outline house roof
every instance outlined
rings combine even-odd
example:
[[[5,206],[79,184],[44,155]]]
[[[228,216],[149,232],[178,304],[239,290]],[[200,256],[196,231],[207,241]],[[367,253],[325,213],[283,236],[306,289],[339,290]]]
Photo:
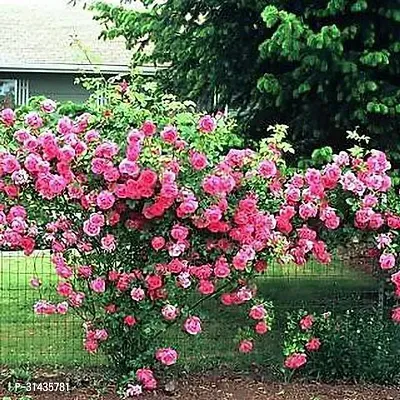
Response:
[[[78,71],[112,73],[128,72],[132,52],[127,50],[123,39],[116,39],[112,41],[98,40],[101,30],[99,23],[93,20],[91,11],[83,9],[81,3],[75,6],[69,5],[67,0],[0,0],[0,71],[15,72],[74,72]]]

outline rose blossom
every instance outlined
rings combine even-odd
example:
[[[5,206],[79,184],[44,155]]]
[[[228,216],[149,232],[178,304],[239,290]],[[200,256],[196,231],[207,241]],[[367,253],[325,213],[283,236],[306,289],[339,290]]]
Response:
[[[306,349],[309,351],[315,351],[319,350],[320,346],[321,346],[321,342],[319,338],[314,338],[316,337],[312,338],[311,338],[306,345]]]
[[[162,280],[160,276],[156,275],[148,275],[146,279],[147,286],[149,290],[154,290],[158,289],[162,287]]]
[[[3,109],[0,113],[0,121],[1,121],[7,126],[13,126],[15,122],[16,118],[15,114],[13,110],[9,108],[5,108],[7,109]]]
[[[134,289],[133,287],[130,293],[132,299],[137,302],[142,301],[145,297],[145,293],[143,289],[139,287],[135,287]]]
[[[393,321],[399,324],[400,322],[400,307],[397,307],[392,310],[392,314],[391,316]]]
[[[201,324],[201,320],[197,316],[193,316],[188,318],[187,318],[185,322],[184,323],[184,328],[186,332],[192,335],[196,335],[200,333],[202,331]]]
[[[171,144],[175,143],[178,137],[178,134],[176,128],[172,126],[168,126],[164,128],[160,135],[163,140],[167,143]]]
[[[190,154],[190,162],[193,168],[198,171],[203,170],[207,165],[207,157],[203,154],[195,151]]]
[[[101,241],[101,247],[105,250],[109,252],[113,252],[116,248],[116,241],[114,235],[110,234],[108,234],[102,238]]]
[[[104,293],[105,291],[105,283],[104,279],[100,278],[94,279],[96,280],[91,281],[90,286],[93,291],[97,293]]]
[[[40,279],[36,278],[32,278],[30,281],[30,283],[31,287],[35,288],[39,288],[40,287],[42,283],[41,283]]]
[[[259,165],[258,170],[261,175],[265,178],[270,178],[274,177],[277,173],[277,168],[274,162],[269,160],[263,160]]]
[[[170,348],[164,348],[156,350],[155,358],[163,364],[167,366],[169,366],[175,364],[178,358],[178,354],[177,353],[174,349]]]
[[[130,327],[134,327],[132,326],[136,325],[137,321],[135,317],[131,315],[129,315],[124,318],[124,324]]]
[[[147,390],[152,390],[156,389],[157,385],[157,382],[154,377],[153,371],[147,368],[141,368],[136,371],[136,376],[138,380],[142,383],[144,388]]]
[[[41,109],[42,111],[47,113],[51,113],[55,111],[57,107],[56,103],[52,100],[50,99],[46,99],[41,102]]]
[[[314,321],[314,317],[311,315],[307,315],[301,319],[300,323],[299,323],[302,330],[310,330],[313,325]]]
[[[393,268],[395,266],[396,260],[395,256],[392,254],[382,254],[379,261],[380,261],[380,264],[381,268],[385,270]]]
[[[43,121],[39,114],[35,112],[31,112],[27,114],[25,118],[25,123],[34,129],[38,129],[42,127],[43,125]]]
[[[297,369],[304,365],[307,361],[307,357],[305,354],[301,353],[295,353],[287,357],[284,364],[286,368],[291,369]]]
[[[115,202],[115,198],[113,194],[111,192],[104,190],[98,194],[96,202],[98,207],[103,210],[106,210],[111,209]]]
[[[151,121],[145,121],[142,126],[141,129],[145,136],[151,136],[155,134],[156,132],[156,125]]]
[[[162,308],[161,312],[164,319],[168,321],[172,321],[176,319],[178,315],[178,308],[175,306],[168,304]]]
[[[72,285],[68,282],[60,282],[57,286],[57,291],[60,296],[67,297],[71,294],[72,294],[73,290]]]
[[[254,319],[255,320],[260,320],[266,317],[267,315],[267,313],[263,305],[255,305],[250,309],[249,314],[250,318]]]
[[[166,242],[164,238],[160,236],[157,236],[153,238],[151,242],[152,248],[157,251],[161,250],[164,247]]]
[[[201,117],[199,121],[198,126],[199,130],[204,133],[210,133],[214,131],[216,129],[217,125],[216,119],[209,115],[204,115],[206,116]]]
[[[269,328],[265,321],[261,321],[257,323],[255,327],[255,332],[260,335],[262,335],[268,332],[269,330]]]
[[[239,351],[242,353],[250,353],[253,349],[253,341],[249,340],[242,340],[239,344]]]

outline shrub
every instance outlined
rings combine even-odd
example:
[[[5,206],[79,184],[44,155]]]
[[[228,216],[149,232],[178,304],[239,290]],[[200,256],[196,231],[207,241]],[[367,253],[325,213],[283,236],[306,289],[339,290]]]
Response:
[[[204,328],[197,312],[204,301],[217,296],[225,306],[240,306],[248,316],[249,326],[243,326],[238,336],[238,350],[244,354],[253,350],[256,337],[269,331],[273,321],[272,304],[258,296],[254,280],[272,260],[293,261],[300,265],[311,255],[324,264],[332,260],[327,246],[356,235],[373,239],[379,233],[395,239],[394,231],[400,227],[400,217],[388,212],[387,193],[390,189],[389,164],[384,153],[355,147],[350,153],[341,153],[320,170],[310,169],[303,174],[289,169],[283,159],[283,153],[293,149],[285,141],[287,126],[270,128],[271,138],[260,143],[259,151],[229,148],[240,141],[232,132],[233,122],[221,115],[199,115],[192,108],[192,103],[182,104],[170,98],[136,91],[134,86],[124,83],[109,86],[107,92],[108,104],[103,108],[89,102],[85,114],[63,116],[51,100],[34,101],[28,109],[2,111],[0,117],[5,149],[0,152],[1,190],[1,245],[13,249],[21,248],[30,255],[41,237],[51,249],[55,271],[60,280],[57,286],[58,304],[42,299],[34,305],[37,314],[65,314],[71,310],[84,319],[84,347],[92,354],[102,347],[120,374],[126,374],[129,394],[137,394],[143,389],[154,389],[157,385],[156,373],[179,362],[179,356],[166,332],[177,324],[190,336],[200,335]],[[396,240],[380,241],[382,269],[394,269]],[[298,354],[293,365],[305,360]]]
[[[308,378],[321,379],[325,381],[338,380],[356,381],[393,384],[399,382],[400,352],[399,326],[391,323],[376,310],[356,311],[350,310],[340,315],[332,315],[328,313],[323,316],[314,317],[314,324],[308,331],[304,331],[298,323],[299,315],[291,315],[288,325],[286,348],[289,354],[294,351],[307,353],[307,366],[301,371],[301,375]],[[296,345],[300,344],[300,350]]]

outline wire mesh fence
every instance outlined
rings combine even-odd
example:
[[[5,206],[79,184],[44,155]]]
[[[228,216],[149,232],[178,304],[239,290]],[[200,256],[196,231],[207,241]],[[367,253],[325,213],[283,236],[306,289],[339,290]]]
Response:
[[[82,345],[83,340],[82,321],[77,317],[71,314],[66,315],[40,316],[33,314],[33,304],[41,298],[51,300],[57,297],[55,287],[57,279],[47,251],[39,251],[29,258],[18,252],[0,252],[0,364],[13,365],[24,363],[43,365],[69,365],[76,364],[86,366],[105,364],[105,357],[90,355],[83,350]],[[265,299],[271,299],[279,313],[301,308],[316,311],[338,311],[350,309],[369,308],[376,306],[379,300],[379,286],[372,272],[356,268],[342,258],[337,258],[328,266],[321,265],[314,261],[310,261],[304,266],[271,264],[258,282],[258,288]],[[201,360],[201,347],[212,345],[218,341],[227,342],[218,345],[218,351],[213,351],[211,356],[220,360],[233,359],[232,344],[227,334],[232,333],[235,327],[223,330],[212,316],[218,306],[216,303],[210,306],[209,312],[210,318],[206,319],[203,339],[206,344],[197,341],[194,345],[180,332],[175,333],[174,341],[188,360],[193,359]],[[232,325],[239,325],[244,321],[240,309],[229,311]],[[42,282],[40,294],[30,284],[32,277],[40,278]],[[266,353],[273,352],[270,337],[265,347]],[[210,364],[210,353],[207,357]]]

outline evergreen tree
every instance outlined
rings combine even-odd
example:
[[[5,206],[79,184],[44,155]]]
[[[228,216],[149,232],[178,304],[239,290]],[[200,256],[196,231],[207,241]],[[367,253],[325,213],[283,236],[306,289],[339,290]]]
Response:
[[[248,125],[252,137],[263,137],[269,124],[278,122],[290,124],[297,148],[307,153],[315,146],[331,145],[337,149],[346,146],[346,131],[360,125],[360,132],[372,137],[373,145],[400,153],[400,0],[167,0],[163,1],[143,0],[146,9],[142,11],[99,3],[94,6],[96,17],[106,28],[102,34],[106,38],[125,37],[129,46],[137,50],[136,63],[148,62],[171,66],[159,72],[159,78],[164,88],[185,97],[194,98],[204,104],[218,94],[215,107],[222,108],[227,104],[238,109],[241,122]]]

